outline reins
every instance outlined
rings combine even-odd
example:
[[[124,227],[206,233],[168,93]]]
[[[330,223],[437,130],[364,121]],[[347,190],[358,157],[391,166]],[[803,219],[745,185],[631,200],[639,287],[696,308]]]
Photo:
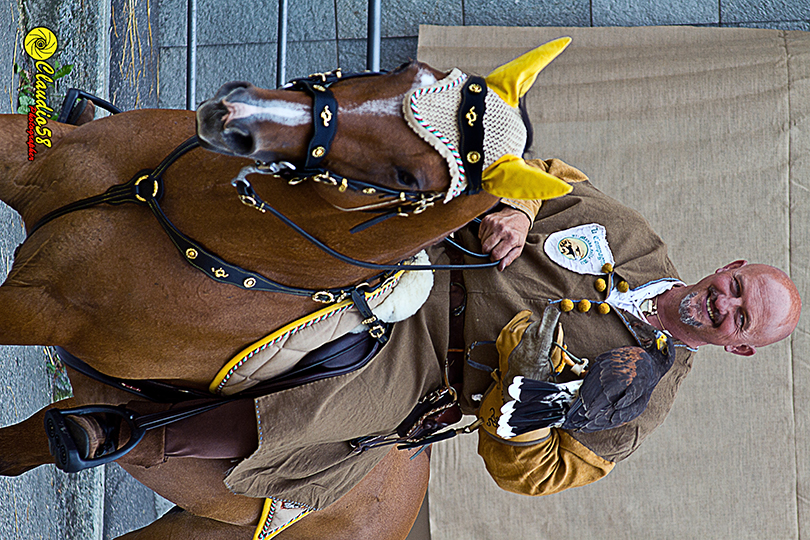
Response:
[[[367,195],[380,195],[390,197],[402,205],[351,229],[356,232],[396,215],[420,214],[444,194],[436,192],[399,191],[343,177],[320,167],[334,137],[337,118],[337,103],[329,87],[334,82],[348,77],[336,72],[316,75],[293,81],[288,85],[288,89],[305,91],[313,97],[313,121],[315,128],[304,164],[300,168],[288,162],[267,163],[259,162],[252,166],[244,167],[232,182],[241,202],[263,213],[270,213],[298,234],[330,256],[346,264],[386,272],[373,278],[381,287],[391,277],[391,273],[402,270],[439,270],[488,268],[496,266],[498,262],[493,262],[465,265],[429,265],[379,264],[359,260],[336,251],[312,235],[262,199],[245,176],[252,173],[269,174],[280,177],[295,185],[308,178],[335,186],[342,192],[348,189]],[[245,289],[304,296],[321,303],[335,303],[351,297],[370,327],[372,334],[377,337],[383,334],[365,299],[365,293],[374,290],[368,283],[352,286],[327,289],[311,289],[288,286],[228,262],[206,249],[198,242],[178,230],[163,211],[159,203],[164,191],[162,174],[182,156],[200,146],[198,138],[194,135],[177,146],[154,170],[141,170],[128,181],[111,187],[103,193],[70,203],[45,215],[29,230],[29,236],[50,221],[73,211],[89,208],[102,203],[114,205],[126,203],[144,204],[149,208],[186,261],[213,280]],[[488,257],[483,254],[474,254],[465,250],[467,254],[477,257]],[[374,74],[357,74],[363,76]]]

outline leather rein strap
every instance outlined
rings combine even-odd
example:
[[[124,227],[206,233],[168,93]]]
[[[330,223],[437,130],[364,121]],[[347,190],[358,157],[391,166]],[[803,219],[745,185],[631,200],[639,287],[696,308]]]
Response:
[[[227,262],[178,230],[165,214],[159,204],[164,191],[162,174],[184,154],[200,146],[197,136],[192,136],[177,147],[153,170],[146,169],[138,172],[129,181],[111,187],[102,194],[85,198],[66,205],[45,215],[29,230],[29,236],[50,221],[74,211],[89,208],[102,203],[114,205],[126,203],[147,205],[187,262],[214,280],[244,289],[305,296],[321,303],[333,303],[352,297],[362,315],[373,323],[375,319],[362,293],[371,290],[367,284],[331,289],[308,289],[288,286],[274,281],[258,273],[247,270]],[[242,202],[262,212],[270,212],[298,233],[331,256],[351,265],[384,271],[415,270],[443,270],[457,268],[452,265],[382,265],[360,261],[337,252],[318,240],[260,198],[246,178],[249,173],[271,174],[285,178],[292,184],[300,182],[302,177],[337,185],[340,190],[351,189],[367,194],[389,195],[411,207],[407,210],[397,208],[392,215],[405,215],[409,212],[420,213],[440,197],[442,193],[398,191],[338,176],[320,167],[331,146],[337,123],[337,103],[328,85],[344,77],[338,71],[293,81],[288,85],[288,89],[304,91],[313,97],[313,116],[314,134],[309,143],[307,157],[301,170],[286,162],[282,162],[245,167],[232,182]],[[480,121],[480,135],[464,135],[463,140],[472,141],[468,148],[479,148],[483,140],[483,125]],[[464,97],[464,106],[477,107],[483,112],[482,102]],[[469,269],[494,267],[498,262],[462,266]],[[469,111],[462,116],[472,126]],[[388,276],[382,275],[376,278],[382,284]],[[373,334],[379,334],[379,329],[373,327]]]
[[[187,262],[215,281],[230,284],[246,290],[254,290],[310,297],[317,302],[330,303],[342,300],[350,296],[358,287],[351,286],[343,288],[323,289],[310,289],[288,286],[274,281],[258,273],[246,270],[230,263],[204,248],[197,242],[178,230],[165,214],[160,206],[159,201],[164,191],[162,174],[180,157],[191,150],[200,146],[197,137],[193,136],[176,148],[152,171],[142,170],[126,183],[115,185],[102,194],[86,198],[67,205],[44,216],[30,231],[29,235],[51,220],[76,210],[85,209],[103,203],[115,205],[126,203],[134,203],[148,206],[165,231]],[[366,313],[361,313],[367,318],[370,314],[370,310]]]

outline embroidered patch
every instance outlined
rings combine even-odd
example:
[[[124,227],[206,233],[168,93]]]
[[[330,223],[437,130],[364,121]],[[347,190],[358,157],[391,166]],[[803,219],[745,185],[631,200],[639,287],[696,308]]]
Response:
[[[605,263],[614,264],[614,260],[607,241],[605,228],[598,224],[592,223],[557,232],[550,235],[544,243],[544,252],[557,264],[576,273],[599,275],[603,274],[602,267]]]

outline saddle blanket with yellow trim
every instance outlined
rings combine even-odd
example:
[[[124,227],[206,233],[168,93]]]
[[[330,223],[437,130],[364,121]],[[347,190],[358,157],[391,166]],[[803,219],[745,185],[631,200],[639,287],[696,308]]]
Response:
[[[268,540],[274,537],[283,530],[308,514],[316,510],[315,509],[303,504],[277,499],[267,498],[265,502],[260,520],[254,536],[253,540]]]
[[[349,299],[326,307],[281,328],[243,350],[222,368],[208,388],[213,393],[226,396],[234,395],[259,383],[287,373],[308,353],[327,343],[353,331],[364,331],[363,318],[352,301]],[[374,314],[384,322],[397,322],[413,315],[425,303],[433,284],[433,276],[431,271],[400,271],[391,277],[375,290],[366,294],[367,301]],[[404,264],[428,264],[429,260],[426,253],[422,251]]]

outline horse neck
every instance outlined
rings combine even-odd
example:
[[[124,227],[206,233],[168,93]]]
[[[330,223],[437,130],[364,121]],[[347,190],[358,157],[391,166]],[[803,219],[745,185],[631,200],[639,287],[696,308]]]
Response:
[[[367,269],[341,262],[325,253],[274,217],[241,204],[229,182],[247,161],[197,151],[192,160],[184,158],[176,164],[184,168],[177,172],[195,187],[191,189],[197,195],[185,194],[177,187],[180,180],[167,173],[164,211],[184,233],[194,238],[224,259],[287,285],[309,288],[343,287],[360,282],[378,274],[379,270]],[[260,197],[306,231],[337,251],[350,257],[377,264],[396,263],[435,243],[494,204],[495,199],[488,195],[458,198],[447,205],[439,204],[416,216],[391,218],[355,234],[349,232],[352,227],[369,219],[369,214],[339,211],[321,198],[310,183],[292,186],[277,177],[253,175],[249,178]],[[205,176],[195,173],[201,170],[208,172]]]

